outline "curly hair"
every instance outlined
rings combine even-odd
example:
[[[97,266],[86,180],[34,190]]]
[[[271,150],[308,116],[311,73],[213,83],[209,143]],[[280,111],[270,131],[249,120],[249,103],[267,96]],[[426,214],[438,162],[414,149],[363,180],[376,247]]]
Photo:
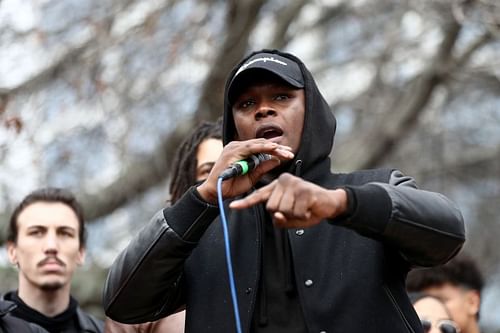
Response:
[[[447,283],[467,289],[471,290],[475,290],[479,292],[482,290],[484,283],[482,275],[475,261],[469,256],[464,253],[462,253],[452,259],[447,263],[443,265],[424,269],[417,269],[410,272],[407,279],[407,287],[408,291],[421,291],[424,289],[435,286],[439,286]]]
[[[176,152],[171,166],[172,176],[169,189],[171,197],[170,199],[171,203],[175,203],[189,188],[196,183],[196,172],[197,160],[196,156],[199,145],[206,139],[212,138],[222,140],[222,119],[220,118],[215,122],[211,122],[205,121],[198,125],[193,131],[190,136],[185,139],[178,148]]]
[[[446,264],[430,268],[412,270],[408,275],[406,282],[406,287],[409,292],[421,292],[427,288],[438,287],[448,284],[468,290],[473,290],[481,294],[484,284],[484,279],[475,261],[468,255],[464,253],[460,253]]]

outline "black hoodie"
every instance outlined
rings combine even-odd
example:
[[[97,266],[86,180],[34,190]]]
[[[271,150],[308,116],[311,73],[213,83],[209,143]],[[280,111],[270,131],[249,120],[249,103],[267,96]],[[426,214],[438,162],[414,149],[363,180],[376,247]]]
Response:
[[[269,214],[262,213],[261,224],[261,270],[252,327],[252,332],[305,332],[305,324],[295,285],[295,279],[288,235],[285,230],[274,228]],[[297,57],[274,50],[267,49],[251,53],[236,66],[230,74],[225,89],[223,136],[225,145],[235,138],[235,129],[232,112],[232,106],[228,97],[229,85],[239,68],[255,55],[263,53],[270,54],[276,54],[290,59],[299,65],[304,81],[305,105],[304,124],[300,147],[286,171],[313,182],[319,182],[330,167],[329,155],[332,149],[336,127],[336,120],[327,103],[324,99],[310,73],[305,66]]]
[[[308,229],[286,230],[292,281],[302,319],[298,319],[306,332],[422,332],[422,328],[405,291],[405,276],[412,266],[430,266],[444,263],[457,253],[464,241],[464,227],[461,214],[451,202],[442,195],[417,189],[413,179],[396,170],[371,170],[345,174],[331,174],[329,157],[335,132],[335,119],[309,72],[298,58],[278,51],[264,50],[293,60],[298,64],[304,77],[306,106],[301,144],[288,171],[304,179],[330,189],[344,187],[349,194],[350,213],[335,220],[324,221]],[[194,186],[176,204],[157,213],[115,261],[110,270],[104,293],[105,314],[115,320],[127,323],[136,323],[157,320],[186,306],[186,332],[235,332],[235,325],[226,267],[222,229],[218,219],[218,208],[200,199]],[[226,200],[225,207],[227,212],[234,271],[243,331],[250,332],[252,321],[261,314],[254,311],[269,302],[276,302],[275,298],[257,304],[260,281],[267,276],[260,271],[266,268],[263,248],[266,222],[270,217],[262,204],[240,211],[230,211],[227,206],[230,200]],[[224,126],[224,143],[234,139],[234,125],[230,106],[225,95]],[[229,83],[239,64],[229,75]]]

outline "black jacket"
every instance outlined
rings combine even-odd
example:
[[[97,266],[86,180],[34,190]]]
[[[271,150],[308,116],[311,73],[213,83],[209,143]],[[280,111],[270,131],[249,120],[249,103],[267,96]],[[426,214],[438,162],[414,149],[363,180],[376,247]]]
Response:
[[[100,333],[104,332],[104,322],[90,314],[85,312],[77,304],[76,310],[76,314],[78,325],[81,328],[77,331],[68,329],[61,333]],[[20,320],[25,321],[26,319],[17,311],[15,311],[18,305],[15,300],[18,297],[15,297],[16,291],[10,291],[1,297],[0,301],[15,305],[10,309],[10,316],[17,318]],[[44,328],[42,332],[47,332]],[[43,324],[37,323],[41,326]],[[37,327],[39,325],[34,325]]]
[[[455,206],[442,195],[417,189],[413,179],[396,170],[371,170],[345,174],[331,174],[329,157],[335,132],[335,119],[307,69],[296,57],[280,53],[299,63],[305,79],[306,110],[301,145],[288,171],[309,181],[327,188],[345,187],[350,194],[351,213],[347,215],[304,230],[288,230],[296,285],[308,332],[422,332],[422,328],[405,291],[405,277],[412,266],[430,266],[444,263],[458,252],[464,241],[464,226],[461,214]],[[104,292],[104,303],[106,314],[115,320],[127,323],[136,323],[155,320],[186,306],[186,332],[231,332],[235,331],[225,259],[222,228],[218,220],[218,208],[199,199],[196,189],[192,188],[173,206],[160,211],[131,242],[115,261],[110,270]],[[267,213],[262,205],[239,211],[230,211],[225,200],[243,331],[248,333],[255,307],[256,293],[260,277],[262,223]],[[226,95],[224,126],[224,142],[229,142],[234,136],[234,125]]]
[[[43,328],[37,325],[23,320],[16,317],[12,316],[11,312],[18,306],[14,303],[9,301],[4,300],[0,300],[0,333],[48,333]]]

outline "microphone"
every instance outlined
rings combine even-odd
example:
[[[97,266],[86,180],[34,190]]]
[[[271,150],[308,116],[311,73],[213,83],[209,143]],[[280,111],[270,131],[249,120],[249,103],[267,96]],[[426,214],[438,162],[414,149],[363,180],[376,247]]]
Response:
[[[238,161],[233,164],[228,168],[222,172],[219,176],[222,180],[226,180],[237,176],[244,175],[253,170],[261,163],[264,161],[270,160],[272,157],[272,155],[264,153],[257,153],[259,154],[254,154],[243,160]]]

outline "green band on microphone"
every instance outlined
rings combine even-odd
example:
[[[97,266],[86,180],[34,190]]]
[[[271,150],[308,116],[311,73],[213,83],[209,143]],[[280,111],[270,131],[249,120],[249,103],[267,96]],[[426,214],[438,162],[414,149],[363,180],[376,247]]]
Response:
[[[236,162],[236,163],[240,165],[242,169],[242,171],[241,175],[245,175],[249,170],[248,162],[244,160]]]

